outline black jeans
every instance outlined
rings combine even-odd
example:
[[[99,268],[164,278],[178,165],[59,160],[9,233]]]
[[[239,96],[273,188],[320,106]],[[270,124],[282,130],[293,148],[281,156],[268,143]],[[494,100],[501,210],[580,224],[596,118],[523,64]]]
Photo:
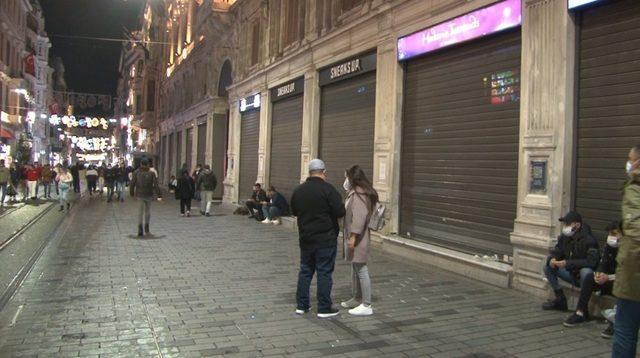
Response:
[[[262,204],[256,202],[250,201],[246,201],[246,205],[251,215],[252,216],[261,221],[264,220],[262,209]]]
[[[310,308],[310,304],[309,291],[314,272],[317,272],[317,297],[318,313],[327,313],[331,311],[332,306],[331,293],[333,281],[332,276],[335,266],[335,262],[337,253],[337,246],[318,249],[301,249],[300,256],[300,269],[298,279],[296,298],[297,302],[297,308],[306,310]]]
[[[186,211],[190,212],[191,210],[191,203],[192,199],[180,199],[180,210],[181,214],[185,214],[185,209],[186,207]]]

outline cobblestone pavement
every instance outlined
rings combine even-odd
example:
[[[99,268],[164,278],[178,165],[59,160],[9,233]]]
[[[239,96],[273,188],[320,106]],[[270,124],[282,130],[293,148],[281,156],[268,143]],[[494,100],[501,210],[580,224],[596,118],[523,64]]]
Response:
[[[298,252],[296,234],[289,229],[262,225],[217,206],[215,216],[180,218],[175,200],[154,204],[152,208],[152,238],[135,239],[137,209],[133,201],[109,204],[95,199],[82,202],[69,216],[21,288],[0,315],[0,356],[80,357],[192,357],[220,355],[246,357],[280,356],[303,357],[324,356],[359,357],[381,356],[398,357],[570,357],[609,356],[610,342],[598,337],[604,323],[590,322],[581,327],[567,329],[560,324],[567,314],[541,311],[539,299],[511,290],[497,288],[424,265],[416,265],[374,250],[370,267],[373,283],[375,316],[355,318],[343,311],[336,319],[319,320],[312,313],[302,317],[294,315]],[[350,298],[349,266],[341,261],[337,263],[333,296],[335,301]]]

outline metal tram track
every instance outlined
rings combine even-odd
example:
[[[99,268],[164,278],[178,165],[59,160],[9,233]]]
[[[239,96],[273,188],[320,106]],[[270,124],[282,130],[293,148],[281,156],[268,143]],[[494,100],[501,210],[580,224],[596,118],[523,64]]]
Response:
[[[0,243],[0,252],[9,246],[15,239],[19,237],[37,222],[41,218],[45,216],[55,206],[52,202],[47,209],[45,209],[32,218],[19,229],[14,232],[11,236]],[[17,208],[9,212],[5,212],[0,218],[2,218],[5,216],[18,210]]]

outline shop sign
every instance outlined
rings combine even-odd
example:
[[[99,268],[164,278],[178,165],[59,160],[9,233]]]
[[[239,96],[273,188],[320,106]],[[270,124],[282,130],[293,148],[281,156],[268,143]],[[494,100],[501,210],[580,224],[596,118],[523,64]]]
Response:
[[[412,34],[402,37],[398,41],[398,60],[402,61],[420,55],[453,45],[482,37],[521,25],[522,15],[521,0],[506,0],[495,4],[469,13]]]
[[[301,77],[295,80],[275,87],[271,89],[271,101],[274,102],[297,95],[303,93],[304,87],[304,79],[305,78]]]
[[[568,0],[568,9],[574,9],[581,6],[598,2],[601,0]]]
[[[260,107],[260,94],[258,93],[244,98],[240,100],[240,113],[245,112],[249,110],[255,109],[259,109]]]
[[[349,59],[320,70],[320,75],[319,82],[321,86],[324,85],[341,80],[353,77],[368,72],[376,70],[376,53],[375,52]]]

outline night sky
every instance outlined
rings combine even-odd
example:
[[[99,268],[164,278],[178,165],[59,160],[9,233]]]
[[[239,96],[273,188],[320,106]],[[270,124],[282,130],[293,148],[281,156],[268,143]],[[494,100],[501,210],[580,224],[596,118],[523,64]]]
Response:
[[[123,38],[123,25],[130,30],[138,28],[141,8],[144,4],[144,0],[40,0],[44,13],[46,24],[46,30],[52,43],[52,51],[54,55],[62,57],[65,67],[65,76],[69,91],[116,95],[119,58],[121,50],[121,42],[109,41],[62,38],[54,35],[67,35],[97,38]]]

